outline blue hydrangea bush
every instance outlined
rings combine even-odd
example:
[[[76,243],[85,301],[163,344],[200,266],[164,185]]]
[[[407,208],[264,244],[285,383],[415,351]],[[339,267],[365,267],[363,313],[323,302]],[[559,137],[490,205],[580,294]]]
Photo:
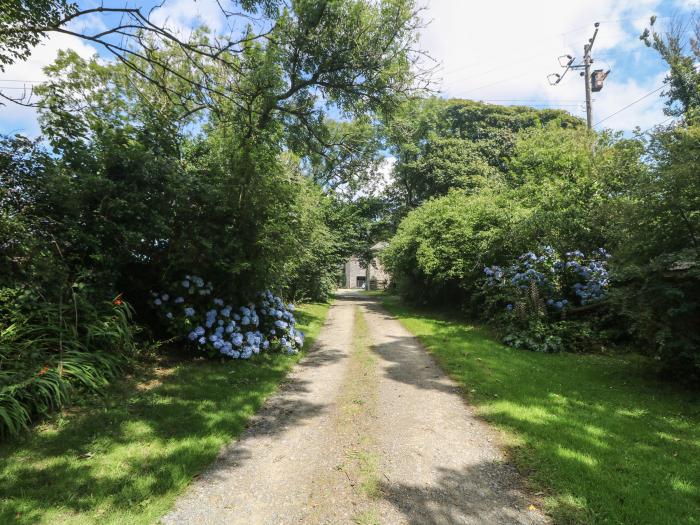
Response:
[[[559,256],[551,246],[546,246],[541,249],[541,253],[537,254],[531,251],[521,255],[515,263],[505,268],[496,265],[484,268],[487,286],[497,287],[513,300],[505,306],[511,311],[516,303],[525,301],[534,286],[548,309],[554,312],[560,312],[566,308],[578,305],[583,306],[602,300],[606,297],[609,284],[609,275],[606,263],[610,256],[602,247],[587,257],[579,250],[566,253],[564,257]]]
[[[549,352],[562,350],[575,340],[586,341],[585,334],[592,333],[585,320],[568,320],[571,315],[592,309],[607,297],[610,281],[607,263],[610,256],[602,247],[586,256],[580,249],[560,255],[550,246],[544,246],[536,253],[531,251],[521,255],[513,264],[505,267],[494,265],[483,268],[485,277],[483,290],[492,308],[496,308],[496,317],[506,325],[508,333],[504,340],[513,346]]]
[[[200,277],[187,275],[169,292],[152,292],[154,306],[176,335],[184,336],[190,345],[211,355],[219,355],[235,359],[247,359],[264,351],[279,351],[293,355],[303,348],[305,334],[295,327],[294,304],[287,304],[280,298],[268,291],[258,293],[255,301],[242,306],[234,307],[224,300],[213,296],[213,285]]]

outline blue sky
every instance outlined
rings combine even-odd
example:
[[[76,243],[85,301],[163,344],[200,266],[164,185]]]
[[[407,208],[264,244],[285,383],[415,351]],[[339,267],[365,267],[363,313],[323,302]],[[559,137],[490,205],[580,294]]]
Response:
[[[700,7],[699,0],[535,0],[526,1],[506,0],[473,1],[466,0],[424,0],[423,17],[428,24],[421,34],[420,44],[439,64],[435,79],[442,96],[467,98],[499,104],[517,104],[560,108],[585,117],[583,81],[576,72],[571,73],[557,86],[550,86],[546,78],[548,74],[562,71],[557,62],[558,55],[570,54],[580,58],[583,45],[592,33],[594,21],[601,23],[593,54],[597,68],[612,69],[603,91],[594,95],[594,122],[604,121],[597,128],[608,127],[629,132],[636,126],[646,129],[667,119],[662,110],[661,91],[650,95],[614,116],[609,116],[661,86],[667,68],[654,51],[645,47],[638,38],[652,14],[659,16],[657,25],[661,28],[675,20],[687,19],[692,9]],[[11,66],[0,77],[0,89],[9,94],[17,94],[22,86],[31,85],[46,78],[41,69],[53,61],[59,48],[73,48],[85,57],[101,51],[71,37],[57,35],[37,48],[28,62]],[[164,7],[153,15],[181,32],[202,23],[219,30],[225,29],[215,0],[166,0]],[[39,130],[34,110],[9,105],[0,108],[0,132],[36,135]],[[95,18],[85,21],[86,27],[100,28],[100,19]],[[142,5],[136,0],[130,0],[129,4]]]

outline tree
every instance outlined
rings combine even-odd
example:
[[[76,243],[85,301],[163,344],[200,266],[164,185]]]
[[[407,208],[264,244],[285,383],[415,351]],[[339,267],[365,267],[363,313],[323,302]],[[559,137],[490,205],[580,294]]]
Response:
[[[649,28],[645,29],[640,38],[646,46],[655,49],[669,66],[669,72],[664,82],[668,89],[664,94],[668,97],[666,103],[666,114],[673,116],[683,116],[687,119],[697,118],[700,107],[700,72],[697,67],[697,63],[700,58],[700,18],[695,14],[686,21],[674,24],[666,33],[660,33],[655,30],[656,16],[651,18]],[[686,34],[690,30],[694,36],[687,39]]]
[[[397,202],[397,207],[414,208],[430,197],[444,195],[452,188],[474,189],[485,184],[497,184],[508,169],[507,161],[514,153],[516,133],[524,129],[541,128],[551,123],[563,128],[575,128],[581,125],[581,121],[565,112],[556,110],[536,110],[532,108],[499,106],[459,99],[447,100],[429,98],[412,100],[405,104],[385,122],[384,131],[392,153],[397,159],[394,169],[394,184],[390,190],[392,198]]]
[[[431,301],[437,304],[463,304],[477,290],[483,267],[492,261],[501,262],[518,253],[527,245],[527,239],[519,235],[521,225],[530,213],[507,194],[484,189],[481,193],[468,195],[460,191],[453,191],[445,196],[431,199],[409,213],[401,223],[382,258],[400,293],[410,299],[426,303]]]
[[[26,60],[31,54],[32,49],[44,39],[48,28],[61,26],[78,13],[77,5],[67,0],[21,0],[12,2],[5,2],[0,13],[0,71],[5,71],[5,67],[19,61]]]
[[[115,5],[82,8],[75,2],[68,0],[17,0],[10,3],[0,15],[0,71],[6,66],[29,58],[34,47],[53,33],[59,33],[77,37],[100,47],[139,76],[157,85],[165,92],[174,93],[166,77],[172,75],[206,91],[214,88],[195,78],[181,76],[171,64],[160,56],[159,50],[166,46],[176,46],[193,66],[198,67],[207,62],[219,63],[228,67],[234,67],[234,63],[224,55],[240,53],[245,43],[256,38],[264,38],[265,34],[234,37],[233,26],[229,38],[208,38],[199,31],[189,36],[183,36],[163,25],[155,23],[152,16],[155,9]],[[277,0],[231,0],[231,6],[241,8],[236,12],[225,9],[223,4],[218,4],[225,19],[248,18],[260,12],[271,16],[278,9],[281,2]],[[31,101],[26,95],[14,98],[1,94],[4,99],[18,103],[31,105]],[[90,22],[99,19],[98,29],[91,31],[84,29],[83,21]],[[150,74],[144,67],[144,63],[158,71],[156,75]]]
[[[376,125],[365,116],[352,121],[344,122],[328,120],[317,130],[322,136],[322,142],[306,141],[297,135],[290,137],[294,149],[307,152],[307,168],[314,181],[327,190],[352,198],[360,191],[371,192],[376,181],[376,175],[383,158],[380,154],[381,144]]]
[[[62,198],[77,211],[65,214],[67,230],[57,236],[68,243],[64,253],[94,257],[94,262],[76,261],[100,272],[105,287],[135,292],[184,273],[197,271],[221,281],[220,289],[240,298],[263,286],[273,285],[302,296],[313,281],[313,294],[324,294],[330,289],[327,280],[347,251],[327,229],[334,219],[329,206],[306,177],[330,189],[371,179],[377,162],[377,138],[370,121],[373,113],[388,111],[403,95],[398,88],[412,76],[402,50],[394,48],[382,18],[392,15],[413,16],[412,12],[399,9],[406,2],[392,2],[368,7],[365,2],[337,2],[328,8],[336,14],[319,12],[310,30],[317,35],[345,28],[344,48],[320,50],[308,40],[285,46],[301,19],[288,11],[280,15],[278,38],[267,43],[251,42],[236,59],[246,73],[238,76],[221,67],[207,70],[222,85],[235,81],[240,96],[234,105],[229,98],[211,97],[212,106],[198,113],[199,88],[183,80],[168,78],[184,98],[175,98],[145,77],[134,76],[129,65],[82,59],[76,53],[64,52],[50,69],[52,81],[39,88],[41,125],[60,160],[57,181],[71,181]],[[158,49],[160,59],[182,68],[182,76],[197,75],[176,44]],[[318,97],[359,116],[349,123],[326,122]],[[158,66],[139,58],[139,66],[150,75],[157,74]],[[315,67],[308,61],[319,60],[314,80],[301,78]],[[389,55],[368,53],[383,42]],[[375,234],[371,223],[362,234],[364,243]],[[333,135],[342,137],[332,149],[323,146]],[[186,132],[193,123],[199,131],[194,137]],[[328,47],[338,46],[331,34]],[[345,76],[351,74],[363,77],[357,81]],[[361,57],[347,52],[354,47]],[[364,71],[368,64],[377,71]],[[310,8],[302,1],[296,7]],[[344,23],[354,16],[354,25]]]
[[[480,149],[476,143],[465,139],[449,137],[430,137],[427,142],[422,154],[413,164],[401,166],[403,181],[410,190],[407,195],[411,200],[407,201],[410,205],[422,202],[432,197],[446,195],[450,189],[461,189],[473,191],[490,183],[497,184],[499,172],[489,164],[488,160],[481,154]]]
[[[230,2],[236,11],[221,8],[231,34],[226,37],[214,35],[206,27],[193,32],[186,39],[151,21],[151,12],[145,14],[140,8],[104,7],[81,9],[62,0],[22,0],[19,6],[0,18],[0,55],[4,64],[26,59],[37,42],[54,32],[72,35],[102,47],[135,75],[154,85],[186,114],[203,111],[214,112],[218,118],[245,127],[244,134],[252,138],[276,120],[287,120],[315,139],[321,139],[316,126],[322,118],[324,105],[331,104],[347,115],[358,115],[391,109],[402,97],[419,92],[429,80],[428,72],[420,70],[418,63],[421,53],[415,48],[416,30],[421,26],[413,0],[383,0],[374,4],[358,0],[328,1],[295,0],[288,5],[276,0]],[[72,24],[85,16],[103,16],[108,28],[95,33],[79,31]],[[262,17],[256,25],[248,23],[254,14]],[[110,24],[115,15],[121,15],[117,24]]]

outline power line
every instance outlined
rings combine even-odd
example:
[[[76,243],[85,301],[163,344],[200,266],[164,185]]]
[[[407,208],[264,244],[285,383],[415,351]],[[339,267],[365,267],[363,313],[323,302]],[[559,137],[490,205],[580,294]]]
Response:
[[[521,53],[530,53],[541,48],[541,44],[551,41],[556,38],[571,34],[571,33],[580,32],[590,27],[591,21],[585,25],[575,27],[563,32],[555,33],[529,43],[535,45],[524,50],[520,49]],[[489,63],[492,59],[484,59],[459,66],[453,67],[439,72],[442,74],[452,74],[467,69],[471,69]],[[648,19],[648,16],[632,17],[609,20],[604,20],[598,22],[601,24],[609,24],[628,21],[634,21]],[[487,71],[488,72],[510,67],[510,64],[506,64]],[[657,16],[656,19],[662,19],[671,18],[670,16]]]
[[[657,92],[665,87],[665,85],[663,85],[649,92],[627,105],[621,108],[613,113],[609,115],[597,122],[594,126],[597,126],[603,122],[625,110],[648,97]]]
[[[591,25],[587,24],[588,25],[576,27],[560,33],[553,33],[540,39],[530,42],[530,44],[540,44],[551,41],[556,38],[576,32],[579,32],[587,28]],[[470,63],[463,66],[459,66],[445,70],[441,73],[455,73],[455,72],[481,65],[490,61],[490,59],[485,59],[479,61]],[[530,52],[540,48],[543,46],[535,46],[526,50]],[[501,67],[510,67],[509,63]],[[502,69],[500,67],[496,69]]]
[[[635,21],[647,19],[648,20],[651,16],[642,16],[640,17],[629,17],[612,20],[603,21],[599,22],[603,24],[609,23],[613,23],[629,21]],[[655,15],[656,20],[662,19],[666,19],[673,18],[670,16],[659,16]]]
[[[669,121],[674,119],[674,117],[672,116],[667,118],[662,121],[657,123],[652,126],[641,132],[641,134],[644,134],[655,128],[664,124]]]
[[[473,80],[487,75],[490,73],[512,67],[512,64],[505,64],[500,66],[487,70],[481,73],[473,74],[468,74],[460,76],[456,78],[451,79],[446,82],[446,86],[451,86],[466,80]],[[536,56],[527,60],[519,62],[519,66],[520,65],[528,64],[542,59],[540,58],[542,57]]]
[[[531,107],[552,108],[582,108],[582,103],[574,104],[562,104],[542,102],[535,102],[513,101],[504,101],[485,99],[479,99],[479,102],[482,102],[490,104],[494,103],[511,102],[516,102],[516,104],[511,104],[514,105]]]
[[[497,81],[487,84],[473,88],[463,92],[463,94],[469,93],[475,91],[489,87],[509,81],[517,79],[527,75],[532,71],[528,70],[519,75],[513,76]]]
[[[547,101],[540,99],[480,99],[484,101],[501,102],[525,102],[548,103],[558,103],[560,102],[565,103],[569,103],[574,102],[581,103],[580,99],[556,99]]]

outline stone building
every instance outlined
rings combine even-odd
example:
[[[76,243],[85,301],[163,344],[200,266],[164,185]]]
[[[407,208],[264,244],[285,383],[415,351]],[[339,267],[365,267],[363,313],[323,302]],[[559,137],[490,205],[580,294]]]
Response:
[[[367,284],[369,283],[369,289],[385,288],[389,282],[390,277],[385,271],[378,257],[380,251],[389,244],[385,242],[379,242],[372,246],[372,250],[375,255],[366,269],[362,267],[358,258],[354,256],[347,261],[344,266],[344,287],[349,288],[368,288]]]

